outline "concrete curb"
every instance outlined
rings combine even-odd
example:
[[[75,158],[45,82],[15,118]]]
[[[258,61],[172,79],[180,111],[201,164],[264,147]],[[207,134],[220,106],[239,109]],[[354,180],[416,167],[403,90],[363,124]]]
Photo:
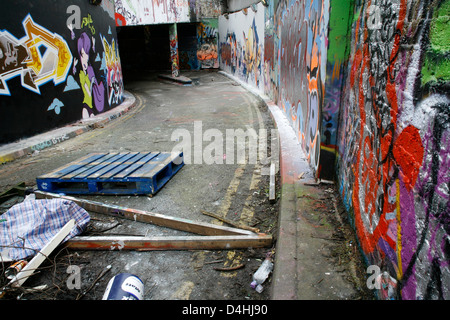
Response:
[[[298,211],[297,194],[304,183],[315,183],[314,174],[306,159],[293,128],[280,108],[267,97],[254,88],[245,83],[241,80],[222,71],[218,72],[238,83],[245,89],[263,101],[269,110],[275,126],[278,130],[279,135],[280,157],[279,161],[280,171],[281,187],[280,210],[278,220],[278,231],[276,247],[276,256],[271,287],[271,299],[276,300],[298,300],[298,270],[299,266],[297,257],[298,253]],[[299,177],[301,175],[301,184]]]
[[[84,133],[104,125],[120,117],[131,110],[136,104],[136,100],[135,96],[125,90],[124,95],[124,101],[119,105],[108,111],[88,119],[84,119],[72,124],[59,128],[28,138],[23,139],[16,142],[7,144],[0,147],[0,164],[10,162],[33,153],[39,151],[80,135]]]

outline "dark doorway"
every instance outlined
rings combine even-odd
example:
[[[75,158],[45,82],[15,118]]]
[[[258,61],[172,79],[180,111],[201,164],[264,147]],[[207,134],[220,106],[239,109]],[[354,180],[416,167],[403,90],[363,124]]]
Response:
[[[180,69],[183,70],[198,70],[200,67],[197,57],[198,40],[197,33],[197,23],[181,23],[177,24],[178,44],[179,53]]]
[[[170,60],[169,24],[157,24],[159,25],[129,26],[117,27],[119,48],[123,74],[124,78],[131,77],[144,71],[165,71],[171,69]]]

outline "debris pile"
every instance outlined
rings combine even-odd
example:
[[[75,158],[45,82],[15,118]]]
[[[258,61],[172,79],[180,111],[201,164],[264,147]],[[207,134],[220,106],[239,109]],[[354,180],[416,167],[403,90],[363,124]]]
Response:
[[[272,243],[272,236],[265,234],[254,228],[242,226],[230,227],[188,220],[145,211],[108,204],[36,190],[25,198],[25,200],[13,206],[1,216],[0,231],[0,260],[3,270],[0,283],[0,299],[8,291],[17,293],[18,290],[23,293],[46,290],[48,285],[40,285],[29,288],[21,286],[34,274],[40,272],[39,267],[58,247],[62,247],[66,250],[137,250],[141,251],[156,250],[191,250],[195,249],[210,250],[240,249],[270,247]],[[104,235],[96,236],[86,235],[91,219],[89,212],[109,215],[117,219],[127,219],[194,233],[194,236],[178,236],[156,237],[129,235]],[[81,299],[88,291],[79,293],[76,299]],[[143,299],[140,295],[134,294],[130,299]],[[106,269],[96,279],[100,279],[110,269]],[[216,271],[230,271],[218,267]],[[70,264],[66,272],[73,271]],[[244,266],[233,267],[234,271]],[[114,299],[114,297],[105,297],[105,299]],[[136,292],[142,289],[133,288]],[[95,285],[96,280],[91,286]],[[70,282],[69,278],[66,283]]]

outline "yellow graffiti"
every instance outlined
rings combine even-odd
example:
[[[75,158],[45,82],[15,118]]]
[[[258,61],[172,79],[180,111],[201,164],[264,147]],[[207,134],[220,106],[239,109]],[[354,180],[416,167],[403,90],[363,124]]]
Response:
[[[248,73],[249,72],[253,71],[256,75],[261,62],[261,48],[258,44],[256,37],[257,37],[255,33],[254,26],[250,26],[248,34],[245,40],[245,53],[244,60],[247,66]]]
[[[105,67],[106,67],[105,71],[107,83],[108,91],[108,101],[111,106],[112,101],[117,103],[121,98],[123,93],[123,82],[121,66],[120,58],[119,53],[113,38],[110,45],[104,36],[102,38],[102,42],[104,50]]]
[[[104,51],[105,53],[106,64],[110,67],[114,65],[118,59],[118,55],[116,55],[115,42],[115,41],[113,38],[111,45],[110,45],[106,39],[106,38],[103,37],[102,39]]]
[[[71,65],[73,58],[68,46],[64,39],[60,36],[47,30],[34,22],[29,14],[23,22],[23,27],[25,31],[26,35],[19,40],[6,30],[0,31],[0,49],[2,57],[0,60],[2,64],[0,72],[0,95],[9,95],[10,93],[6,82],[13,77],[20,75],[22,82],[22,86],[36,93],[40,93],[39,85],[40,86],[50,80],[56,85],[65,81]]]
[[[86,26],[88,27],[93,35],[95,34],[95,27],[93,26],[93,22],[92,18],[90,14],[89,13],[87,17],[83,17],[81,28],[82,26],[82,28]]]
[[[44,28],[34,23],[33,19],[29,15],[23,23],[27,38],[24,43],[29,53],[29,57],[24,61],[29,69],[33,70],[36,76],[33,80],[37,86],[48,81],[48,80],[53,79],[54,83],[58,84],[65,81],[68,72],[72,61],[72,55],[67,44],[61,36],[50,32]],[[47,49],[48,53],[45,54],[45,58],[40,56],[39,47],[44,44]]]

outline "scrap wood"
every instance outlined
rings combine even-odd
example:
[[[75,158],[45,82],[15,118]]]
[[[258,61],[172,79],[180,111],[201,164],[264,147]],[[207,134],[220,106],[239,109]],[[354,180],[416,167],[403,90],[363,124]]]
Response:
[[[221,271],[234,271],[242,268],[246,266],[243,264],[241,264],[233,267],[214,267],[214,270]]]
[[[254,231],[250,232],[241,228],[233,228],[206,223],[193,221],[186,219],[135,209],[123,207],[115,205],[109,205],[98,202],[67,196],[40,191],[35,191],[36,198],[60,198],[72,201],[74,202],[86,210],[99,213],[140,222],[149,223],[156,225],[208,236],[229,235],[254,235]]]
[[[205,265],[210,264],[219,263],[225,261],[222,259],[220,260],[216,260],[202,263]]]
[[[66,247],[70,249],[83,250],[138,250],[142,251],[163,250],[197,250],[195,249],[210,250],[243,249],[251,247],[255,248],[268,247],[272,245],[272,236],[264,234],[258,234],[256,235],[211,236],[179,236],[157,237],[145,237],[115,236],[111,237],[107,236],[77,236],[72,238],[66,242]]]
[[[236,223],[230,220],[219,216],[213,213],[208,212],[203,210],[200,211],[205,215],[207,215],[215,218],[219,220],[235,227],[238,228],[254,232],[254,233],[258,233],[259,231],[259,229],[244,225]]]
[[[69,234],[75,225],[75,220],[71,219],[70,221],[66,223],[62,229],[50,240],[24,268],[18,273],[15,276],[10,282],[8,286],[16,287],[20,287],[34,272],[42,263],[53,251]]]
[[[1,193],[0,194],[0,201],[2,202],[8,199],[17,195],[18,196],[25,196],[26,191],[25,182],[22,182],[11,188]]]
[[[272,162],[270,166],[270,175],[269,194],[269,199],[270,201],[274,201],[276,197],[275,196],[275,163]]]

